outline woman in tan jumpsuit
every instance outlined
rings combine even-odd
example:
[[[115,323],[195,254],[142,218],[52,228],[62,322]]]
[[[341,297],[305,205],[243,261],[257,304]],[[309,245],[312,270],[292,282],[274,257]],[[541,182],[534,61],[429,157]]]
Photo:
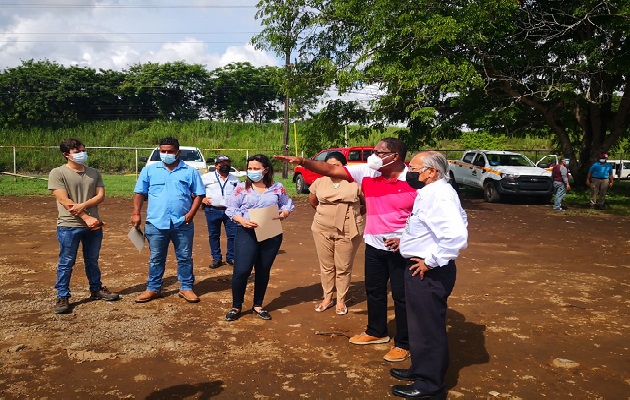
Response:
[[[337,296],[336,314],[344,315],[348,312],[345,302],[346,295],[350,284],[353,261],[362,237],[364,228],[364,205],[362,193],[358,184],[328,177],[321,177],[314,181],[310,188],[309,202],[316,211],[313,223],[311,227],[320,264],[321,280],[324,296],[322,301],[316,308],[316,312],[322,312],[334,306],[333,291],[336,286]],[[339,166],[346,165],[347,161],[344,155],[339,152],[332,152],[324,159],[328,163]]]

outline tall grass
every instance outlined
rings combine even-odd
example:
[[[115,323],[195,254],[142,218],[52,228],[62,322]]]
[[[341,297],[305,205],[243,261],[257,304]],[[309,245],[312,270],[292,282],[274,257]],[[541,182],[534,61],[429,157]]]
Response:
[[[240,169],[244,169],[246,156],[260,152],[269,156],[282,153],[283,143],[283,125],[278,123],[257,124],[249,123],[206,121],[181,122],[145,121],[103,121],[81,124],[72,128],[50,129],[35,128],[29,129],[5,129],[0,132],[0,146],[42,146],[51,148],[17,148],[16,172],[35,173],[45,173],[64,162],[58,150],[59,143],[67,137],[77,137],[88,146],[89,164],[103,172],[124,173],[135,173],[135,151],[131,149],[94,149],[94,147],[121,147],[150,149],[156,146],[160,139],[166,137],[177,137],[182,145],[194,146],[203,149],[205,157],[212,158],[219,154],[226,154],[234,160],[233,165]],[[13,149],[9,147],[0,147],[0,171],[13,171]],[[350,145],[375,145],[384,134],[375,134],[364,142],[350,141]],[[290,154],[295,154],[295,139],[292,127],[290,139]],[[298,123],[298,155],[305,139],[300,136],[301,129]],[[149,156],[150,150],[140,152],[139,156]],[[280,168],[280,163],[274,163],[275,168]]]

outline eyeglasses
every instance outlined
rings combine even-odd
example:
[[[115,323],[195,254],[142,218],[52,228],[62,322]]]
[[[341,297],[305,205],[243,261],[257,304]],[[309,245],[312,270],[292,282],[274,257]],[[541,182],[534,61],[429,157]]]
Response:
[[[395,153],[397,152],[387,151],[382,151],[372,150],[372,154],[375,155],[380,156],[378,157],[385,155]]]
[[[418,172],[421,174],[426,171],[426,170],[431,168],[432,167],[417,166],[413,166],[409,165],[408,168],[411,172]]]

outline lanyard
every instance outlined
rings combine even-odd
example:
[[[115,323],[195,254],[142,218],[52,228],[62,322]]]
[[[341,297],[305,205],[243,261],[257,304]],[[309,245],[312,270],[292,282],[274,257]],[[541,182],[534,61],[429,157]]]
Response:
[[[222,186],[220,176],[217,172],[215,168],[215,174],[217,179],[217,183],[219,184],[223,198],[225,197],[224,190],[224,189],[228,182],[228,180],[229,174]]]

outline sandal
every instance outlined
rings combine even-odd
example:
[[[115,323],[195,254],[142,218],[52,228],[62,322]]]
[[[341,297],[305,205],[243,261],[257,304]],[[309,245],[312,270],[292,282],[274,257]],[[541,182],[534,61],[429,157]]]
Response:
[[[329,304],[325,306],[323,304],[323,300],[315,309],[316,312],[323,312],[333,307],[334,306],[334,302],[332,299]]]
[[[339,315],[346,315],[348,313],[348,309],[346,305],[344,303],[343,308],[337,308],[336,310],[336,314]]]
[[[257,315],[262,319],[265,320],[271,320],[272,318],[270,314],[265,310],[261,308],[262,309],[258,311],[254,308],[252,308],[252,312]]]
[[[225,317],[227,321],[233,321],[237,320],[240,315],[241,311],[240,309],[232,308],[226,315]]]

